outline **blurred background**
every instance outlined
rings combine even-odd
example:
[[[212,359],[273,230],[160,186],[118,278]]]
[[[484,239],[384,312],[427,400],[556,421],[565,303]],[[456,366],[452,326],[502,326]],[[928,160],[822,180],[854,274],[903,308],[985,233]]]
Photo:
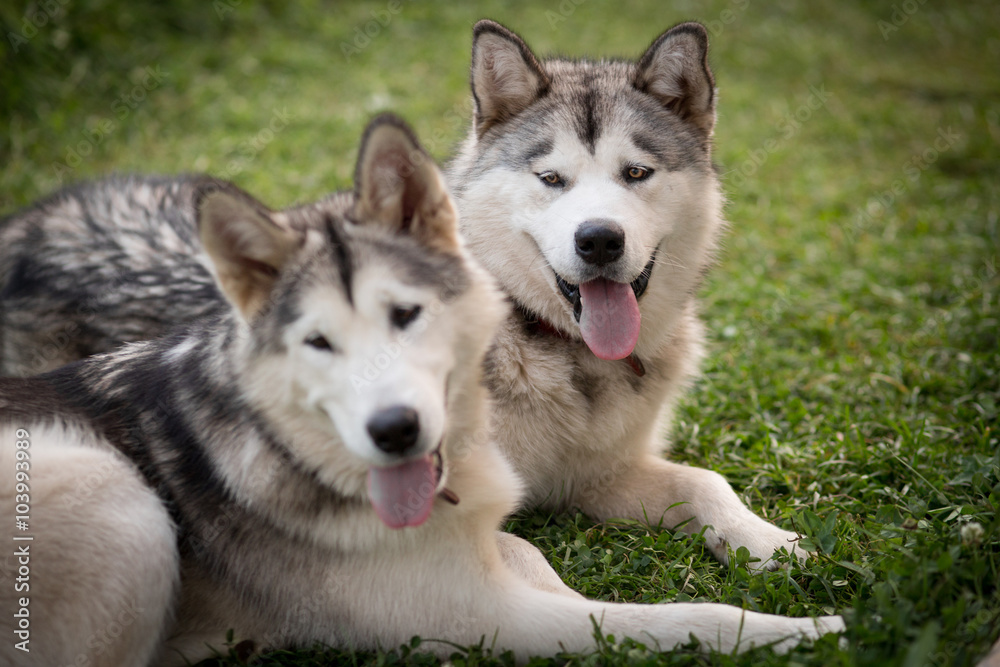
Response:
[[[660,557],[630,563],[631,585],[616,584],[594,546],[641,544],[641,532],[610,532],[579,521],[528,516],[512,526],[543,548],[572,586],[607,599],[640,599],[682,593],[785,613],[855,608],[850,652],[800,655],[793,664],[969,664],[1000,633],[1000,556],[998,427],[1000,332],[1000,2],[744,0],[560,0],[452,3],[397,0],[322,2],[47,0],[0,4],[0,216],[62,185],[112,172],[205,172],[231,179],[275,208],[349,186],[360,132],[371,115],[389,109],[407,118],[434,157],[446,161],[469,126],[468,71],[472,24],[481,17],[495,18],[515,30],[540,54],[637,57],[667,27],[687,19],[707,25],[720,103],[714,150],[729,199],[730,232],[718,266],[703,292],[712,345],[705,373],[677,416],[675,458],[725,473],[758,512],[825,538],[828,557],[803,586],[822,599],[803,602],[790,593],[761,594],[758,584],[700,559],[694,580],[668,568],[680,588],[641,589]]]
[[[409,118],[437,158],[447,158],[468,124],[468,66],[472,24],[482,16],[500,20],[522,34],[538,53],[636,57],[661,31],[682,20],[699,19],[711,29],[713,64],[720,92],[717,160],[728,170],[740,168],[768,138],[780,139],[753,174],[729,189],[734,196],[762,194],[763,184],[804,177],[810,182],[809,203],[816,205],[833,194],[871,195],[900,175],[907,158],[935,140],[938,127],[956,127],[962,139],[931,166],[933,172],[997,174],[1000,9],[992,2],[965,2],[944,8],[924,0],[837,3],[837,7],[789,0],[765,3],[749,0],[652,2],[644,1],[551,0],[540,2],[429,3],[405,0],[282,3],[226,0],[143,3],[112,0],[47,0],[3,3],[0,13],[0,170],[0,210],[7,211],[60,184],[54,163],[80,160],[61,180],[68,181],[116,170],[224,172],[234,159],[243,165],[234,179],[278,205],[347,185],[357,137],[368,116],[390,108]],[[781,122],[809,101],[814,87],[830,94],[806,122],[786,128]],[[278,112],[288,113],[288,127],[270,141],[258,136]],[[930,196],[925,187],[910,187],[909,197]],[[104,120],[114,121],[112,131],[101,132]]]

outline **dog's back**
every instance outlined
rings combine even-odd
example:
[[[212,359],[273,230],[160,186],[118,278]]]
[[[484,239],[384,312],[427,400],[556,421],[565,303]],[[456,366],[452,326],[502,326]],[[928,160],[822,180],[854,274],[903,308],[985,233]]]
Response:
[[[205,176],[170,178],[125,176],[68,188],[0,222],[0,370],[4,375],[30,376],[97,353],[110,351],[122,343],[157,337],[176,324],[188,322],[223,306],[223,298],[212,279],[208,261],[196,237],[194,201],[197,192],[226,185]]]

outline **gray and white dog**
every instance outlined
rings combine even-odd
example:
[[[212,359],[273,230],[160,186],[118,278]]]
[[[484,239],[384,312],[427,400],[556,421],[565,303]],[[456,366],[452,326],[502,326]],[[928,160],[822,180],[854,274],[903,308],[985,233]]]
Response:
[[[817,619],[770,616],[719,604],[620,605],[586,600],[567,588],[534,547],[495,529],[519,501],[520,481],[488,436],[488,399],[482,361],[506,312],[501,294],[458,239],[456,213],[439,172],[400,120],[382,116],[368,128],[359,156],[355,190],[285,211],[272,211],[232,185],[209,179],[164,180],[120,179],[57,195],[34,211],[34,230],[58,241],[66,228],[116,229],[123,243],[141,226],[172,228],[151,251],[194,252],[223,300],[162,338],[123,347],[33,378],[0,381],[0,507],[21,530],[13,543],[18,584],[0,586],[0,663],[23,665],[134,666],[194,662],[221,648],[231,628],[241,647],[332,645],[362,648],[393,647],[421,634],[425,648],[446,657],[454,648],[486,640],[519,658],[592,648],[595,622],[606,632],[639,638],[667,650],[694,635],[706,645],[727,651],[775,642],[780,649],[843,627],[838,616]],[[31,267],[23,267],[21,288],[30,285]]]
[[[753,515],[718,473],[665,461],[663,432],[675,404],[700,365],[704,335],[697,314],[697,292],[723,229],[723,198],[710,154],[716,99],[705,28],[690,22],[663,33],[636,61],[538,60],[520,37],[493,21],[480,21],[473,30],[472,87],[476,108],[472,130],[449,170],[448,180],[461,214],[461,230],[475,256],[492,273],[515,306],[486,361],[486,380],[495,403],[494,437],[527,484],[527,504],[557,509],[576,507],[596,518],[631,517],[705,533],[710,551],[725,563],[729,548],[747,547],[760,566],[772,566],[775,549],[795,549],[797,536]],[[0,361],[6,374],[28,375],[132,341],[161,335],[169,326],[218,310],[225,301],[210,278],[209,260],[196,243],[184,188],[146,183],[129,192],[93,199],[91,192],[65,194],[0,223]]]
[[[719,474],[663,460],[663,431],[674,405],[696,371],[704,351],[696,295],[725,225],[722,216],[723,199],[710,152],[716,112],[714,81],[708,65],[707,31],[697,23],[683,23],[660,35],[637,61],[538,60],[522,39],[494,21],[481,21],[474,28],[471,81],[476,107],[473,128],[448,174],[461,215],[461,229],[472,250],[514,302],[514,314],[505,322],[487,361],[487,379],[496,404],[496,439],[527,483],[529,503],[555,509],[576,506],[594,518],[632,517],[705,532],[709,549],[725,563],[729,548],[746,547],[765,567],[777,548],[794,549],[798,537],[753,515]]]

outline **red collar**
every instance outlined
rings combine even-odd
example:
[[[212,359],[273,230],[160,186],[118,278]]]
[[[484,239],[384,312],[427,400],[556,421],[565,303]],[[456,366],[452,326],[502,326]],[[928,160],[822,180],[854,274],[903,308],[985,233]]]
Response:
[[[538,335],[549,335],[563,340],[570,341],[575,340],[570,336],[562,331],[550,322],[531,312],[519,304],[515,304],[515,308],[521,315],[530,333]],[[638,356],[634,353],[621,360],[626,363],[635,374],[639,377],[645,376],[645,368]]]

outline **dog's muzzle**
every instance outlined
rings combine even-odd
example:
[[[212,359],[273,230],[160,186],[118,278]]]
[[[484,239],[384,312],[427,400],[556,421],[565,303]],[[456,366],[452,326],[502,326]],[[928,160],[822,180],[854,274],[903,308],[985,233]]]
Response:
[[[575,320],[579,323],[582,311],[582,306],[579,288],[579,285],[569,283],[556,273],[555,275],[557,285],[563,295],[572,306]],[[630,285],[637,299],[641,297],[647,288],[656,258],[657,251],[654,251],[649,261],[640,274]]]

